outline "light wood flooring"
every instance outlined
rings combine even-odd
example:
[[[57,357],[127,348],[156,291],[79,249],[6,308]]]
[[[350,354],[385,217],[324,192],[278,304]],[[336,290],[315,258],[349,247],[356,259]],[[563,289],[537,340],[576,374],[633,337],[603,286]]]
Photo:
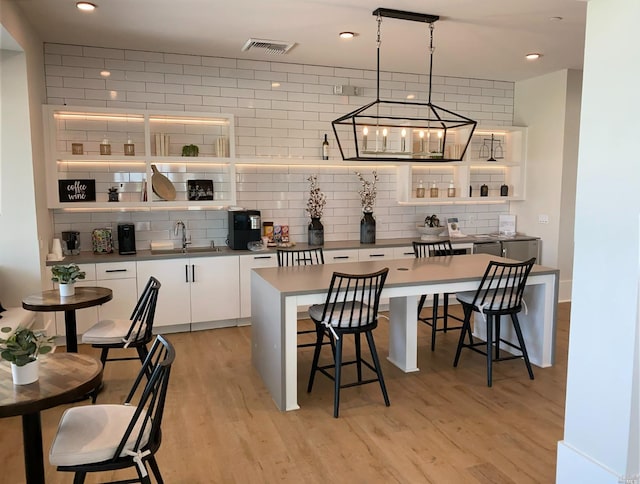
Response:
[[[312,394],[305,393],[313,349],[299,349],[299,411],[283,413],[277,410],[250,361],[250,327],[233,328],[169,335],[178,353],[172,372],[163,426],[164,439],[157,459],[166,483],[447,483],[493,484],[554,482],[557,441],[563,437],[564,408],[570,304],[559,305],[555,367],[543,369],[534,366],[535,381],[529,380],[522,360],[495,363],[493,388],[487,388],[484,357],[466,350],[457,369],[452,367],[458,332],[438,333],[435,353],[430,351],[430,328],[419,324],[419,372],[405,374],[383,358],[383,369],[392,406],[385,408],[378,384],[342,390],[340,419],[332,418],[333,382],[318,374]],[[20,418],[0,419],[0,483],[24,483],[21,424]],[[97,403],[121,403],[140,365],[133,362],[111,362],[105,369],[105,387]],[[42,413],[45,461],[60,417],[66,407],[56,407]],[[383,319],[374,336],[381,356],[388,354],[387,322]],[[72,475],[58,472],[46,462],[46,483],[72,483]],[[90,483],[134,476],[134,470],[87,477]],[[81,344],[80,352],[98,355],[93,349]]]

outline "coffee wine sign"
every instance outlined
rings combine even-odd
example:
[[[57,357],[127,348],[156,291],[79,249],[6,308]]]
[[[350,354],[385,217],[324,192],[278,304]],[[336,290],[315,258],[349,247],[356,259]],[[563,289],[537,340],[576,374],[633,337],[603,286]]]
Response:
[[[64,179],[62,180],[58,180],[59,188],[59,196],[60,202],[92,202],[96,201],[95,179]]]

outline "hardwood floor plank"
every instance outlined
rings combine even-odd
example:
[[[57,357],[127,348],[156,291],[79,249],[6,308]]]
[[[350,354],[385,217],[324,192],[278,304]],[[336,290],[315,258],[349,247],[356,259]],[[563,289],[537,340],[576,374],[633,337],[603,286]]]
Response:
[[[438,333],[435,353],[430,351],[430,329],[419,325],[418,372],[405,374],[382,357],[381,362],[392,406],[385,408],[378,384],[342,390],[339,420],[333,418],[333,382],[318,375],[312,394],[305,393],[313,349],[300,349],[298,378],[300,411],[279,412],[250,362],[250,327],[233,328],[167,335],[176,348],[177,357],[172,371],[163,424],[163,443],[156,457],[166,483],[290,483],[319,484],[328,482],[493,484],[552,483],[555,477],[556,443],[562,439],[570,304],[561,304],[558,309],[557,364],[551,368],[534,368],[535,380],[530,381],[521,359],[494,364],[494,386],[487,389],[485,358],[465,351],[457,368],[452,367],[458,332]],[[0,419],[0,464],[4,470],[0,482],[24,483],[21,424],[20,418]],[[105,388],[98,398],[99,403],[122,402],[139,368],[139,362],[108,362],[105,372]],[[45,460],[60,417],[67,405],[42,412]],[[386,355],[388,346],[388,324],[384,319],[374,334],[380,355]],[[72,483],[72,475],[58,472],[45,461],[46,480],[51,484]],[[87,477],[87,484],[134,476],[132,470]],[[81,344],[80,352],[98,355],[93,349]]]

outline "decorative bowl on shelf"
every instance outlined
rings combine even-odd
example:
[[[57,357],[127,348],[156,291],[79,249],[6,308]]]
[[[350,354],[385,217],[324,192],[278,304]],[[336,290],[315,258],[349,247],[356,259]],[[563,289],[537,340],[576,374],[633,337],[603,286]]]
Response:
[[[442,226],[436,227],[432,227],[421,225],[417,225],[417,229],[421,236],[421,240],[428,240],[436,238],[442,233],[446,231],[446,227]]]

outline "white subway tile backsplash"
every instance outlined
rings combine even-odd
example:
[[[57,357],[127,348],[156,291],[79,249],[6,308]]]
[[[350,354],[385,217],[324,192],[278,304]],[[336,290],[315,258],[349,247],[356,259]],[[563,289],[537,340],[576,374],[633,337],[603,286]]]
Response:
[[[194,55],[176,54],[164,53],[164,62],[170,64],[200,65],[202,64],[201,57]]]
[[[45,44],[48,103],[185,111],[225,112],[236,115],[236,152],[238,157],[300,157],[319,160],[322,134],[329,133],[330,159],[337,161],[339,156],[330,123],[336,117],[368,102],[375,96],[375,71],[153,52]],[[361,187],[353,171],[360,170],[368,177],[371,169],[344,165],[341,160],[336,166],[238,165],[237,198],[239,205],[262,210],[263,219],[290,224],[290,232],[295,241],[305,241],[308,218],[305,210],[309,187],[307,177],[317,172],[328,201],[323,218],[326,240],[358,239],[361,208],[357,191]],[[80,229],[83,248],[90,249],[90,230],[127,219],[136,222],[138,248],[148,248],[150,240],[174,240],[173,226],[178,219],[185,220],[194,240],[205,243],[211,240],[223,244],[228,232],[225,211],[181,211],[70,213],[54,211],[55,232]],[[416,237],[415,225],[431,214],[459,217],[464,231],[470,233],[497,230],[498,214],[508,212],[508,204],[485,205],[399,206],[396,201],[396,168],[380,167],[376,210],[378,238]],[[514,83],[498,81],[434,76],[432,101],[478,120],[481,124],[512,124]],[[383,72],[380,78],[385,82],[380,96],[385,99],[405,98],[410,92],[425,97],[428,78],[424,75]],[[333,86],[340,84],[364,87],[365,95],[348,97],[333,95]],[[428,179],[436,181],[441,189],[446,189],[450,176],[449,167],[427,172]],[[503,176],[493,175],[487,181],[493,193],[499,189]],[[112,71],[111,77],[105,82],[99,74],[105,65]],[[113,176],[105,173],[104,186],[117,181]],[[182,184],[190,175],[185,173],[181,180]]]
[[[158,72],[172,74],[183,74],[183,69],[182,65],[178,64],[167,64],[160,62],[145,62],[145,70],[148,72]]]
[[[76,56],[62,55],[62,65],[76,67],[87,67],[100,68],[105,67],[105,63],[104,59],[100,58],[84,57],[80,56]]]

